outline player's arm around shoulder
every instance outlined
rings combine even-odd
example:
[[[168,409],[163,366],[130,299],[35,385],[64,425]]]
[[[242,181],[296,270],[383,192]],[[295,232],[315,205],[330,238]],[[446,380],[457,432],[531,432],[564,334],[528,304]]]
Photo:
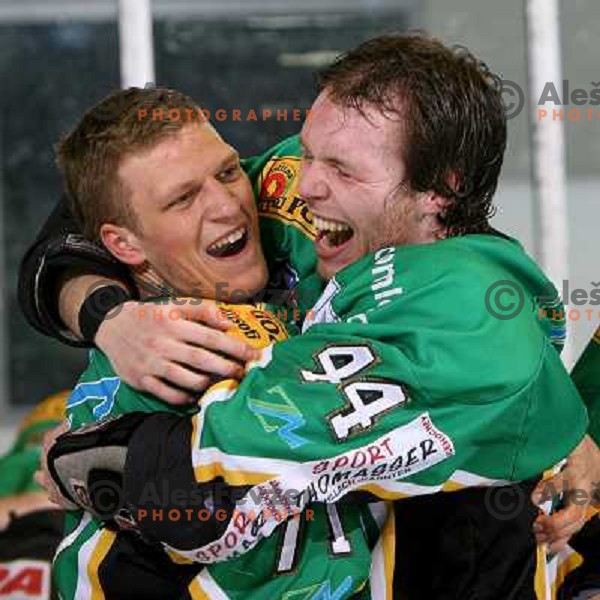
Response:
[[[464,377],[468,387],[463,395],[464,401],[475,404],[488,403],[503,409],[502,418],[514,417],[517,442],[513,447],[514,457],[513,479],[529,478],[537,470],[549,468],[572,451],[585,435],[587,420],[585,408],[556,350],[555,335],[559,327],[549,325],[548,311],[542,306],[552,306],[554,311],[560,313],[562,305],[555,289],[540,269],[516,243],[488,236],[467,236],[465,240],[457,239],[438,244],[437,249],[448,256],[442,258],[448,261],[440,278],[449,291],[451,313],[438,325],[456,338],[448,345],[454,349],[443,357],[454,374]],[[440,382],[443,386],[453,379],[451,375]]]

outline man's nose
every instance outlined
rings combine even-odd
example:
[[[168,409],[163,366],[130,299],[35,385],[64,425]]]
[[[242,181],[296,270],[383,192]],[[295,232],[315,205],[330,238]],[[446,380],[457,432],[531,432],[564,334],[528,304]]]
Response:
[[[322,165],[318,164],[313,161],[303,161],[300,172],[300,178],[298,188],[299,195],[309,203],[315,201],[321,200],[326,198],[328,193],[328,187],[324,175]]]
[[[213,179],[205,183],[208,187],[211,217],[215,219],[229,219],[233,217],[237,217],[241,211],[241,201],[228,187],[219,181]]]

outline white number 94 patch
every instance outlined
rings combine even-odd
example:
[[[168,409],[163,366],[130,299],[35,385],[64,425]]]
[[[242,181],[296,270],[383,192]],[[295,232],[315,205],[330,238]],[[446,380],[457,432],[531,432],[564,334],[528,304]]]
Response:
[[[399,384],[374,380],[365,380],[350,382],[344,385],[343,382],[358,375],[376,362],[376,357],[371,348],[367,346],[330,346],[315,356],[323,372],[318,373],[306,370],[300,372],[306,382],[326,382],[336,384],[343,383],[341,391],[347,401],[347,405],[327,417],[338,440],[344,440],[353,433],[362,433],[373,427],[377,418],[394,407],[406,401],[406,395]]]

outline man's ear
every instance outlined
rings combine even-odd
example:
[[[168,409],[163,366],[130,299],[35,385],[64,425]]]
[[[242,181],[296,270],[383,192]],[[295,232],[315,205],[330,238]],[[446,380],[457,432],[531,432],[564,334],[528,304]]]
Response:
[[[422,213],[427,216],[436,216],[442,214],[448,207],[451,203],[451,200],[432,191],[425,192],[420,196],[419,201]]]
[[[447,237],[447,229],[442,223],[441,217],[451,204],[451,200],[432,191],[428,191],[420,194],[418,198],[422,239],[428,242],[443,239]]]
[[[422,208],[426,215],[439,215],[445,212],[451,205],[454,201],[431,190],[423,193],[422,201]],[[446,176],[446,182],[450,189],[455,192],[459,186],[460,180],[458,172],[452,171]]]
[[[139,265],[144,263],[147,259],[141,243],[137,235],[127,228],[109,223],[101,225],[100,236],[102,242],[107,249],[116,259],[125,264],[132,265]]]

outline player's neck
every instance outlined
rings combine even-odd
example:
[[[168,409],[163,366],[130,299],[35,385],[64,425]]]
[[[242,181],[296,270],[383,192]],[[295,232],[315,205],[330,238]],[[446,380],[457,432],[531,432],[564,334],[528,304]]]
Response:
[[[142,265],[130,267],[135,282],[139,293],[140,299],[144,300],[151,298],[182,295],[172,286],[147,262]]]

